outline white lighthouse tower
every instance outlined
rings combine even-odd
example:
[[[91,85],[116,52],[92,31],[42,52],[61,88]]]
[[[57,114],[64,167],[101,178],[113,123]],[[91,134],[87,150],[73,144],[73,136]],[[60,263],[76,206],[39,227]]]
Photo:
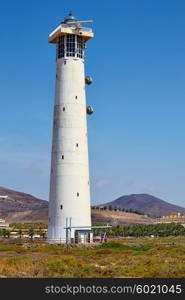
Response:
[[[90,241],[91,235],[90,187],[89,182],[88,142],[87,125],[86,115],[92,113],[91,107],[86,107],[86,99],[85,84],[89,84],[92,82],[91,77],[85,77],[84,70],[84,51],[86,42],[94,36],[91,28],[82,27],[82,23],[89,23],[93,21],[77,21],[71,13],[62,22],[49,36],[49,43],[56,44],[57,48],[56,53],[56,84],[54,114],[53,131],[52,152],[50,182],[49,213],[48,238],[48,242],[55,243],[65,243],[67,239],[73,240],[77,239],[82,241],[86,240]]]

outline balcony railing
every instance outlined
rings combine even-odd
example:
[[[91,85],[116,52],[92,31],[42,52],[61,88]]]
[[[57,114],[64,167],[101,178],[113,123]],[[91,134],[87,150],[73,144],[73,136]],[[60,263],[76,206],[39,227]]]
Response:
[[[61,27],[65,28],[69,28],[76,29],[77,26],[73,25],[69,26],[68,24],[61,24]],[[84,31],[88,32],[92,32],[92,29],[90,28],[85,27],[81,27],[81,30]]]

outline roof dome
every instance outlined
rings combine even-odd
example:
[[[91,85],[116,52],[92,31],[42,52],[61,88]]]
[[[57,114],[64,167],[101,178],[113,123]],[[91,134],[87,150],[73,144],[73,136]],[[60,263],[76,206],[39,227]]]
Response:
[[[62,22],[63,24],[67,24],[69,22],[76,22],[77,20],[72,14],[70,11],[69,13],[64,19]]]

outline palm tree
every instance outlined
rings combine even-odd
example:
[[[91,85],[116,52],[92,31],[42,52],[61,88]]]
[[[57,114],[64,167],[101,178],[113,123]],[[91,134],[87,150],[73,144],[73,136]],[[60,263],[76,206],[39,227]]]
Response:
[[[10,232],[11,234],[10,230],[2,229],[0,235],[1,237],[2,235],[5,239],[6,237],[9,238],[10,236]]]
[[[8,230],[4,229],[2,231],[2,236],[5,238],[7,235],[7,231]]]
[[[6,230],[6,237],[9,238],[10,236],[10,230]]]
[[[41,231],[40,234],[40,235],[44,240],[46,236],[46,232],[45,231]]]
[[[28,231],[28,235],[29,235],[32,240],[35,233],[34,229],[32,228],[31,227]]]
[[[21,228],[20,230],[19,228],[18,233],[20,238],[21,238],[23,233]]]

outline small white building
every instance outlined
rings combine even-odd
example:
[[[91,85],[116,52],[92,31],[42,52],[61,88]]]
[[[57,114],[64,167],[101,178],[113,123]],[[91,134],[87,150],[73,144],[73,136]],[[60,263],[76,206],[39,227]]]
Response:
[[[1,219],[0,220],[0,229],[5,229],[9,228],[9,224],[5,223],[5,220]]]
[[[0,195],[0,200],[5,200],[9,197],[7,195]]]

